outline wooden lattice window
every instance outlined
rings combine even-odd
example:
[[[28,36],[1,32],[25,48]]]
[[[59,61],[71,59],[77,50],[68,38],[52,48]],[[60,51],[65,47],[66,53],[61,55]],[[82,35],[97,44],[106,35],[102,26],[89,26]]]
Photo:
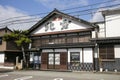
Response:
[[[99,53],[100,59],[114,59],[114,46],[112,45],[102,45],[100,46],[99,47]]]

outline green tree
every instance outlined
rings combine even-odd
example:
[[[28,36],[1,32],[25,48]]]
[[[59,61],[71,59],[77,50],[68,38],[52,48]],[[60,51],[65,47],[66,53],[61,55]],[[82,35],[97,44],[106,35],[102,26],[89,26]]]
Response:
[[[23,61],[26,68],[27,62],[26,61],[25,50],[26,46],[28,48],[27,44],[28,46],[30,42],[31,44],[31,40],[28,36],[28,32],[26,29],[25,31],[19,30],[13,30],[13,32],[9,34],[5,34],[3,38],[3,40],[8,41],[13,41],[17,46],[21,48],[23,55]]]

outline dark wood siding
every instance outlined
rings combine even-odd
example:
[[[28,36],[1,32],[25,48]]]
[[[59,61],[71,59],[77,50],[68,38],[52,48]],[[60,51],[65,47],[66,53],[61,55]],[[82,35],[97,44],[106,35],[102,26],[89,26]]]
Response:
[[[13,41],[8,41],[6,44],[6,49],[9,50],[20,50],[20,46],[19,48]]]
[[[60,69],[67,69],[67,52],[64,52],[60,54]]]
[[[81,33],[76,33],[72,34],[74,33],[69,34],[71,33],[67,34],[63,34],[61,35],[62,34],[54,35],[45,36],[33,37],[32,40],[32,47],[39,47],[43,45],[52,44],[61,44],[74,43],[88,42],[90,42],[91,32],[86,32],[82,33],[80,34]]]
[[[41,58],[41,69],[47,69],[48,61],[48,53],[42,53]]]

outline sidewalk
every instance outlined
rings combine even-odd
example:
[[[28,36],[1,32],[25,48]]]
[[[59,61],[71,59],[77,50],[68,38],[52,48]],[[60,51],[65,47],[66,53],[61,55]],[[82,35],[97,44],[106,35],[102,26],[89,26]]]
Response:
[[[87,73],[91,73],[95,74],[93,73],[98,74],[115,74],[120,75],[120,72],[114,72],[110,71],[104,72],[106,71],[101,72],[97,71],[76,71],[64,70],[60,71],[62,70],[34,70],[30,69],[30,70],[29,69],[25,70],[26,69],[20,70],[8,69],[0,68],[0,73],[11,72],[17,71],[18,72],[27,71],[34,71],[32,72],[37,71],[43,72],[41,71],[46,72],[62,72],[75,73],[82,73],[82,74]]]
[[[0,73],[2,73],[11,72],[15,70],[13,69],[8,69],[0,68]]]
[[[17,72],[21,71],[19,72],[26,71],[33,71],[34,72],[35,71],[40,72],[38,71],[43,72],[61,72],[65,73],[63,72],[72,73],[80,73],[84,74],[88,73],[89,75],[89,73],[98,74],[116,74],[120,75],[120,72],[106,71],[108,72],[102,71],[104,72],[96,71],[77,71],[65,70],[40,70],[36,69],[38,70],[30,69],[31,70],[27,69],[26,70],[24,69],[22,70],[13,70],[15,71],[19,71]]]
[[[106,71],[108,72],[102,71],[104,72],[96,71],[71,71],[74,73],[87,73],[100,74],[115,74],[120,75],[120,72]]]

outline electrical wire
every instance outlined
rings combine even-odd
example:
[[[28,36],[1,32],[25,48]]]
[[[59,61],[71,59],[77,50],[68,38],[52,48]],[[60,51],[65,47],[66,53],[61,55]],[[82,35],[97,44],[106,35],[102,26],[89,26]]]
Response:
[[[118,1],[116,0],[110,0],[108,1],[102,2],[89,5],[77,7],[71,8],[60,10],[61,11],[66,11],[75,9],[88,7],[90,6],[94,6],[100,4],[98,5],[108,3],[114,1]],[[32,15],[22,16],[14,17],[3,20],[0,20],[0,22],[7,21],[5,20],[10,20],[15,18],[19,18],[31,16],[43,15],[44,14],[44,15],[49,13],[50,12],[45,12],[45,13],[41,13]]]
[[[19,20],[13,20],[13,21],[9,21],[9,22],[2,23],[3,25],[2,26],[5,26],[7,24],[7,25],[12,25],[12,24],[20,24],[20,23],[31,23],[31,22],[36,22],[40,20],[37,20],[37,18],[31,18],[31,19],[19,19]],[[86,12],[87,11],[87,13],[80,14],[79,16],[82,16],[82,15],[88,15],[93,13],[99,13],[94,11],[94,12],[90,12],[92,10],[92,11],[97,9],[100,9],[100,8],[108,8],[108,7],[114,7],[114,6],[117,6],[120,5],[120,4],[114,4],[115,5],[103,6],[103,7],[99,7],[99,8],[92,8],[93,9],[81,10],[81,11],[75,11],[75,12],[71,12],[67,14],[79,13],[78,12],[81,13],[81,12]],[[73,16],[78,16],[78,15],[73,15]],[[113,1],[113,0],[110,0],[110,1]],[[28,20],[30,20],[29,22]],[[31,21],[32,19],[33,21]],[[36,20],[33,20],[36,19]],[[99,12],[101,12],[99,11]],[[39,18],[38,18],[39,19]],[[42,18],[41,19],[42,19]],[[21,22],[22,21],[22,22]],[[5,24],[5,25],[4,24]],[[1,27],[1,26],[0,26]]]

